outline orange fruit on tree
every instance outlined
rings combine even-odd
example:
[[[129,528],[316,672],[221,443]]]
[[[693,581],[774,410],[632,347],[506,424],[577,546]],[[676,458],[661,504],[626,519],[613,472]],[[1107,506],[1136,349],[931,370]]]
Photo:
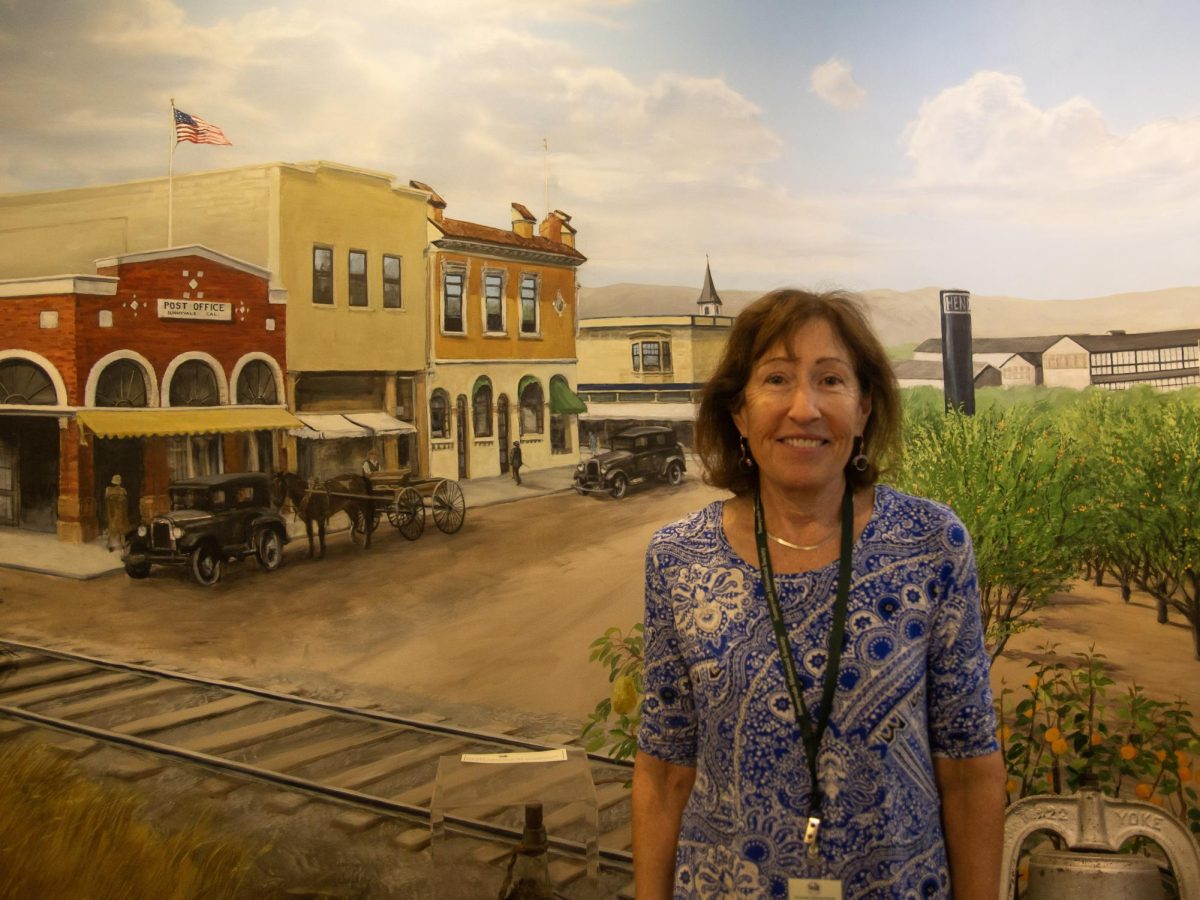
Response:
[[[1135,792],[1138,798],[1145,800],[1149,799],[1153,793],[1153,786],[1147,783],[1138,783],[1135,789]]]
[[[1119,754],[1121,758],[1127,761],[1131,761],[1137,757],[1138,753],[1137,748],[1130,744],[1126,743],[1119,750]]]

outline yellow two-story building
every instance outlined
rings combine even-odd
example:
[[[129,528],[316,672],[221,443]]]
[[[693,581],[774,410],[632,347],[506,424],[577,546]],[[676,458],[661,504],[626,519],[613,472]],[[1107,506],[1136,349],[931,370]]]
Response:
[[[175,243],[199,244],[268,270],[271,302],[287,304],[286,400],[306,425],[292,432],[283,450],[287,466],[307,476],[326,477],[341,471],[357,471],[370,448],[380,450],[384,466],[421,468],[420,433],[425,433],[426,303],[427,194],[387,174],[324,161],[301,163],[271,163],[86,188],[0,195],[0,279],[69,273],[94,273],[96,259],[163,249],[170,231]]]
[[[511,231],[445,217],[446,202],[426,184],[410,183],[429,195],[428,313],[431,341],[428,393],[430,472],[433,476],[463,479],[508,473],[513,442],[520,441],[523,465],[534,469],[568,464],[578,459],[576,416],[586,408],[573,390],[576,379],[577,268],[587,259],[575,248],[575,231],[566,213],[551,211],[539,226],[527,207],[513,202]]]

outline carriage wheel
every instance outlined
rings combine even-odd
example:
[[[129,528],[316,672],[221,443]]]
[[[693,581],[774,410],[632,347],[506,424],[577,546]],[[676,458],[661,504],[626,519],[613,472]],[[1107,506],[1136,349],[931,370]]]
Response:
[[[432,512],[435,523],[440,530],[447,534],[453,534],[461,528],[465,518],[466,504],[461,488],[456,481],[448,480],[442,480],[437,485],[432,495]]]
[[[425,525],[425,509],[423,499],[419,493],[413,488],[407,487],[397,491],[393,503],[388,510],[389,521],[407,540],[416,540],[423,532]]]

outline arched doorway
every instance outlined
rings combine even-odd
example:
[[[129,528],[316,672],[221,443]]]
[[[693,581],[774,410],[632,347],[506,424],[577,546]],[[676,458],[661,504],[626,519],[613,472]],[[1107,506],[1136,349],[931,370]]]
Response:
[[[97,523],[101,532],[106,529],[105,489],[118,474],[128,497],[128,513],[130,524],[136,524],[139,520],[140,497],[143,485],[145,440],[141,438],[97,438],[94,442],[93,464]],[[96,384],[95,402],[98,407],[141,408],[148,406],[147,378],[142,366],[130,359],[119,359],[107,365],[101,373]]]
[[[509,402],[506,394],[501,394],[497,400],[497,430],[499,449],[499,458],[500,474],[506,474],[509,470],[509,449],[510,445],[509,436]]]
[[[251,360],[242,369],[237,378],[236,397],[238,405],[278,405],[279,392],[274,370],[264,360]],[[274,440],[271,430],[260,430],[242,435],[242,447],[246,470],[270,473],[274,472]]]
[[[53,533],[56,528],[59,472],[59,428],[56,416],[26,415],[15,411],[0,417],[0,524]],[[0,362],[0,412],[5,405],[26,406],[55,406],[59,399],[53,382],[42,366],[23,358],[10,358]]]
[[[456,401],[456,411],[455,422],[458,465],[458,480],[465,480],[468,476],[468,447],[467,424],[468,419],[467,400],[466,395],[459,395]]]

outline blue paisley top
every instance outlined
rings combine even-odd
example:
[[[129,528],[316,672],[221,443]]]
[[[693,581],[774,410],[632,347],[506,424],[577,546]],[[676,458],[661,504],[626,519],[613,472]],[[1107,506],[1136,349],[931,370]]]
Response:
[[[965,758],[991,753],[997,746],[972,547],[966,529],[948,507],[877,485],[872,517],[855,545],[846,635],[833,711],[820,749],[818,771],[825,792],[818,861],[810,864],[802,837],[808,809],[809,775],[758,570],[733,551],[724,532],[719,501],[658,531],[647,553],[645,692],[638,747],[656,758],[697,768],[696,783],[683,815],[676,862],[675,898],[786,898],[788,877],[842,878],[845,900],[950,897],[950,886],[931,756]],[[818,710],[838,572],[836,561],[819,570],[775,577],[808,710]]]

